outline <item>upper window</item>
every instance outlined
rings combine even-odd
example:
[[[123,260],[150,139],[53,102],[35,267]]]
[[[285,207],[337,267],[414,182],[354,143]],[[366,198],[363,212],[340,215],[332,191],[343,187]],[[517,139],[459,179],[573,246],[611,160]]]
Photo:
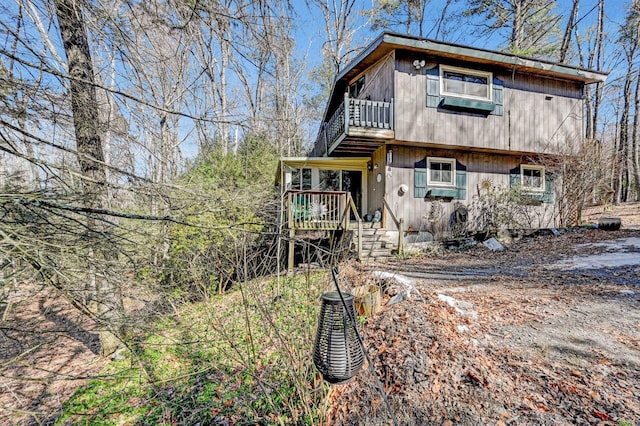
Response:
[[[545,170],[543,166],[529,165],[521,165],[521,184],[523,189],[531,191],[545,191]]]
[[[453,158],[445,158],[429,157],[427,160],[427,166],[428,170],[427,179],[427,185],[446,186],[455,186],[455,168],[456,160]]]
[[[365,76],[363,76],[349,86],[349,97],[352,98],[357,98],[360,94],[364,88],[365,82]]]
[[[492,100],[491,96],[492,90],[492,73],[447,66],[440,66],[441,80],[441,95],[446,96],[451,96],[490,101]]]

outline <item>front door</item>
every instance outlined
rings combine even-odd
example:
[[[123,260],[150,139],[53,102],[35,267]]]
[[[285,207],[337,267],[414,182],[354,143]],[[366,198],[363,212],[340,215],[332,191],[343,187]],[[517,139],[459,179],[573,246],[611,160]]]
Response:
[[[342,191],[349,192],[358,211],[362,218],[362,171],[356,171],[342,170]],[[352,211],[351,215],[351,219],[356,219]]]

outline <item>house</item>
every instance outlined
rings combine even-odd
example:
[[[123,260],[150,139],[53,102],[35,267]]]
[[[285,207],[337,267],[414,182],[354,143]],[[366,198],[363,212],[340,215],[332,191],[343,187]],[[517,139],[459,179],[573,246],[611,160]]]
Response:
[[[283,222],[289,230],[338,227],[356,229],[359,223],[365,229],[374,226],[389,241],[400,247],[407,241],[439,239],[450,236],[456,226],[473,227],[471,204],[487,189],[517,187],[526,197],[526,208],[532,212],[530,228],[556,226],[557,213],[553,207],[561,176],[549,172],[539,158],[560,154],[564,144],[584,137],[584,89],[586,85],[605,81],[605,73],[498,52],[385,32],[376,39],[336,77],[317,138],[308,158],[282,158],[277,178],[283,190]]]

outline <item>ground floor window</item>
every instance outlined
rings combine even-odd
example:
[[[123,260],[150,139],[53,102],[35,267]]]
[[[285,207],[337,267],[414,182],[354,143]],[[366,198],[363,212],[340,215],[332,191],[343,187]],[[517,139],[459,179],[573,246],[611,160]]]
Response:
[[[424,159],[414,164],[414,197],[418,198],[451,200],[454,199],[466,199],[466,167],[454,158],[432,157],[425,157]]]
[[[324,170],[320,169],[319,172],[319,190],[324,191],[340,191],[341,187],[341,176],[340,171],[334,170]]]
[[[521,184],[523,189],[529,191],[545,191],[545,169],[543,166],[529,165],[521,165]]]
[[[298,190],[312,190],[312,169],[308,168],[302,168],[300,169],[293,169],[291,175],[291,189]]]
[[[427,160],[428,177],[427,182],[428,185],[451,186],[455,186],[455,166],[456,160],[452,158],[447,158],[429,157]]]
[[[514,189],[519,189],[526,200],[539,203],[553,203],[555,196],[554,183],[555,179],[554,174],[551,173],[543,166],[527,164],[521,164],[510,171],[510,187]]]

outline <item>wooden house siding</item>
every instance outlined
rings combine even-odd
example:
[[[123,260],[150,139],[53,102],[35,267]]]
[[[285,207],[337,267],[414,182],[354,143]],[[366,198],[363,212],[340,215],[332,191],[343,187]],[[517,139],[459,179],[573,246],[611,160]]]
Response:
[[[387,201],[396,216],[403,219],[407,228],[416,231],[425,231],[446,234],[449,228],[449,218],[457,203],[469,206],[480,193],[480,183],[487,180],[497,187],[508,188],[510,184],[510,170],[528,161],[526,156],[439,149],[430,149],[406,146],[388,146],[393,152],[393,162],[386,174],[385,187]],[[449,202],[439,202],[439,207],[443,209],[435,218],[430,216],[434,202],[426,200],[422,197],[415,197],[413,192],[415,164],[428,157],[454,158],[466,168],[466,198]],[[532,215],[540,223],[532,223],[531,228],[555,226],[551,205],[544,204],[539,207],[531,206],[532,211],[537,209],[538,215]],[[401,184],[408,185],[409,191],[402,195],[399,189]],[[386,223],[387,229],[393,229],[393,223]],[[376,154],[381,151],[383,156],[386,152],[383,147]]]
[[[368,179],[369,184],[367,194],[368,200],[368,204],[366,213],[373,215],[376,209],[383,207],[383,198],[385,190],[386,172],[386,150],[384,146],[373,152],[371,160],[371,169]],[[381,182],[377,181],[377,174],[381,174]]]
[[[364,74],[365,78],[365,85],[358,97],[360,99],[372,99],[370,100],[389,102],[394,96],[394,76],[395,62],[393,53],[388,55],[366,71]],[[361,74],[355,81],[362,76]]]
[[[445,146],[495,151],[510,151],[516,153],[557,153],[559,144],[568,138],[580,138],[583,134],[583,116],[582,85],[533,75],[480,68],[471,64],[447,62],[443,64],[494,72],[493,76],[502,82],[502,115],[473,113],[448,110],[441,107],[435,108],[427,106],[427,72],[443,63],[427,56],[425,67],[416,70],[412,63],[414,57],[399,53],[396,55],[395,90],[395,112],[396,118],[395,139],[400,142],[425,144],[432,147]]]

